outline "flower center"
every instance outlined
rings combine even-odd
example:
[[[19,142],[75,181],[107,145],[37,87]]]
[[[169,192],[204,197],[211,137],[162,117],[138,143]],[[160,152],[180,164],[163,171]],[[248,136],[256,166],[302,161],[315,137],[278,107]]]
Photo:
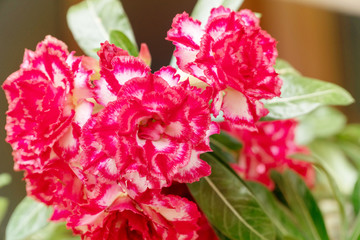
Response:
[[[161,136],[164,132],[165,129],[164,124],[160,119],[156,119],[156,117],[152,117],[154,118],[150,118],[145,121],[141,121],[144,123],[140,123],[139,128],[138,135],[140,139],[155,141],[160,140]]]

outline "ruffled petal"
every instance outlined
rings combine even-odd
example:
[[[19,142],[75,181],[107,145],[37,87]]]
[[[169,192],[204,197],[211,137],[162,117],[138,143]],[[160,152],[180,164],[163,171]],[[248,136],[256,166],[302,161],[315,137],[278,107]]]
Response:
[[[290,156],[296,153],[301,153],[306,154],[310,152],[306,147],[298,146],[295,142],[295,129],[298,123],[294,120],[290,119],[288,120],[281,120],[265,122],[258,122],[256,126],[258,130],[257,132],[241,129],[241,130],[232,128],[228,123],[223,128],[228,131],[241,141],[243,145],[241,156],[238,163],[233,165],[234,169],[237,171],[247,179],[257,181],[264,184],[270,189],[274,189],[274,184],[269,175],[271,170],[276,170],[281,172],[287,169],[291,169],[300,174],[308,185],[310,187],[314,185],[315,177],[315,172],[311,163],[308,163],[294,159],[290,159]]]
[[[256,101],[253,101],[240,92],[234,90],[229,88],[225,90],[225,94],[223,99],[222,108],[224,114],[224,118],[230,121],[236,127],[241,128],[245,128],[249,130],[256,130],[255,124],[267,112],[264,108],[261,102],[257,103]]]
[[[141,198],[137,199],[131,198],[119,188],[114,185],[110,186],[104,186],[104,190],[100,192],[98,196],[92,202],[96,207],[91,208],[91,205],[86,205],[80,206],[75,210],[79,213],[71,217],[68,224],[69,227],[73,228],[75,232],[80,233],[84,239],[94,239],[98,238],[105,239],[142,239],[146,240],[159,239],[164,239],[168,240],[177,239],[196,239],[197,222],[200,216],[195,203],[189,201],[183,198],[171,195],[162,195],[157,192],[149,192]]]
[[[115,98],[119,91],[122,85],[129,80],[134,78],[138,78],[146,76],[150,71],[149,67],[141,60],[139,58],[133,57],[128,55],[127,52],[119,48],[112,44],[106,42],[102,44],[102,47],[98,54],[100,58],[101,78],[100,82],[95,81],[95,85],[97,86],[97,100],[98,98],[101,104],[105,105]]]
[[[178,85],[179,79],[180,81],[180,77],[177,73],[176,69],[172,67],[168,66],[169,67],[162,67],[159,71],[155,72],[155,76],[157,76],[161,78],[167,82],[171,87],[174,86]]]
[[[93,105],[87,100],[93,97],[90,79],[93,73],[92,69],[85,68],[82,63],[82,59],[67,51],[67,47],[64,43],[48,35],[44,40],[38,44],[35,51],[27,50],[24,55],[24,61],[19,70],[8,77],[3,85],[9,104],[6,128],[8,134],[7,141],[12,145],[16,168],[35,171],[43,168],[46,164],[50,164],[55,155],[66,160],[75,157],[78,151],[78,140],[81,133],[80,129],[91,115]]]
[[[173,28],[169,30],[167,34],[167,40],[171,41],[176,42],[176,45],[180,45],[180,44],[191,49],[199,49],[200,43],[201,38],[203,33],[203,29],[201,27],[201,22],[190,17],[189,16],[189,15],[185,12],[181,14],[177,14],[173,20],[172,27]]]
[[[235,12],[221,6],[212,10],[204,29],[201,29],[201,23],[193,20],[185,13],[175,17],[173,22],[172,29],[169,30],[167,39],[173,42],[176,47],[174,55],[177,59],[177,63],[180,69],[202,81],[213,89],[211,109],[214,116],[218,115],[221,110],[224,114],[225,120],[240,127],[256,130],[254,123],[267,112],[259,101],[263,99],[270,99],[280,95],[282,82],[275,71],[273,66],[277,57],[276,42],[270,35],[260,28],[259,19],[249,10],[243,10]],[[185,26],[195,26],[199,35],[194,35],[189,31],[185,31]],[[227,94],[222,98],[223,90]],[[229,100],[236,100],[232,104]],[[239,92],[236,94],[229,90]]]

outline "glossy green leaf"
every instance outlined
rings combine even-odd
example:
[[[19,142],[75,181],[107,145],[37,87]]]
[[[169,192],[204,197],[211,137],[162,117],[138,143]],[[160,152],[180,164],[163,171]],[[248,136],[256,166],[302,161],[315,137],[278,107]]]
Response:
[[[357,167],[358,171],[360,171],[360,124],[350,124],[344,128],[336,137],[336,142],[339,147],[343,150],[347,157],[351,160],[353,164]]]
[[[222,130],[220,134],[215,134],[210,136],[210,139],[219,143],[222,145],[226,146],[228,149],[232,150],[237,151],[241,149],[242,145],[238,140],[231,136],[227,133],[223,131]]]
[[[360,238],[360,215],[357,215],[357,216],[353,224],[351,231],[349,231],[349,238],[348,236],[347,240],[359,240]]]
[[[325,106],[319,108],[308,114],[303,116],[299,120],[299,124],[296,130],[296,142],[302,145],[308,144],[312,141],[317,138],[327,138],[333,136],[341,131],[345,127],[346,121],[346,116],[338,110],[334,108]]]
[[[129,39],[124,33],[120,31],[115,30],[110,32],[110,43],[115,44],[116,46],[128,51],[129,54],[133,56],[138,56],[138,50],[137,48]]]
[[[338,137],[344,140],[350,141],[355,143],[359,145],[360,145],[360,124],[350,124],[346,126],[347,127],[343,129],[341,133],[339,133]]]
[[[217,156],[216,157],[226,164],[226,166],[231,163],[236,163],[239,157],[239,152],[242,146],[242,145],[239,141],[223,131],[222,130],[220,134],[215,134],[210,137],[210,146],[213,151],[212,155],[213,154]],[[230,170],[233,171],[232,167]]]
[[[312,142],[309,146],[313,154],[319,159],[326,170],[334,179],[341,192],[344,194],[350,195],[353,189],[353,187],[357,179],[358,174],[356,170],[350,163],[347,159],[343,152],[336,143],[325,139],[321,140],[320,139]]]
[[[209,16],[210,16],[210,12],[212,8],[218,7],[221,5],[225,7],[229,8],[234,11],[238,10],[242,4],[244,0],[198,0],[191,14],[192,17],[197,19],[201,21],[202,23],[206,23]]]
[[[352,97],[346,90],[335,84],[301,76],[294,69],[295,73],[291,73],[291,68],[285,64],[281,64],[280,67],[275,70],[280,73],[280,76],[283,81],[283,85],[281,89],[281,98],[277,97],[269,100],[263,100],[264,105],[270,112],[266,117],[277,119],[282,119],[291,118],[306,114],[323,105],[347,105],[352,103],[355,101]]]
[[[337,144],[345,154],[350,160],[357,169],[359,172],[360,170],[360,145],[350,141],[345,141],[337,139],[336,142]]]
[[[232,240],[223,234],[213,226],[212,227],[213,229],[219,239],[220,240]]]
[[[285,236],[289,239],[302,239],[306,240],[306,235],[299,229],[297,225],[297,221],[291,212],[275,198],[275,196],[263,185],[259,183],[255,182],[247,182],[247,184],[264,210],[271,219],[274,224],[280,233],[282,240]]]
[[[238,154],[234,152],[230,152],[224,145],[219,144],[219,143],[212,140],[210,142],[210,146],[213,151],[213,154],[223,162],[227,164],[236,163],[238,158]]]
[[[204,154],[200,156],[212,166],[212,175],[203,178],[199,181],[188,185],[191,192],[199,206],[206,215],[211,224],[215,226],[221,233],[231,239],[257,239],[268,240],[275,239],[275,228],[266,214],[259,205],[254,196],[243,181],[226,167],[217,159],[212,154]]]
[[[27,239],[37,232],[44,228],[49,224],[48,220],[52,213],[52,209],[41,203],[37,202],[29,197],[25,197],[16,208],[11,217],[7,226],[6,231],[6,240],[23,240]]]
[[[329,239],[325,226],[324,220],[321,212],[314,198],[304,182],[297,174],[287,169],[283,174],[276,172],[275,171],[271,172],[271,177],[274,181],[282,193],[290,209],[294,214],[298,222],[299,226],[308,237],[305,239],[320,240],[325,240]]]
[[[315,188],[312,190],[316,193],[320,200],[322,195],[327,196],[321,200],[323,200],[322,210],[323,210],[325,214],[325,218],[334,218],[334,214],[339,216],[335,216],[340,220],[339,228],[335,230],[332,228],[328,229],[330,235],[334,236],[335,235],[341,236],[341,239],[345,239],[347,233],[348,227],[348,218],[346,214],[346,200],[344,196],[340,191],[339,187],[336,182],[333,176],[329,172],[326,167],[322,163],[327,160],[321,159],[321,156],[317,155],[315,151],[311,155],[305,154],[296,154],[292,156],[292,158],[306,161],[311,162],[314,167],[317,171],[317,180]],[[329,191],[324,189],[324,184],[328,185],[331,191],[331,195],[329,196]],[[332,195],[332,199],[328,197]],[[334,209],[334,205],[336,209]]]
[[[277,73],[281,76],[293,75],[300,76],[301,76],[301,73],[294,69],[290,63],[282,59],[278,58],[276,61],[276,65],[273,67],[275,68]]]
[[[80,240],[80,236],[74,236],[71,230],[67,229],[65,223],[61,222],[60,223],[50,222],[46,227],[37,232],[29,238],[26,240]]]
[[[1,223],[7,211],[7,210],[9,203],[8,199],[4,197],[0,197],[0,226],[1,224]]]
[[[354,210],[355,215],[358,215],[360,210],[360,179],[359,177],[354,186],[354,187],[351,198]]]
[[[100,48],[100,43],[110,39],[110,32],[114,30],[122,31],[130,40],[131,42],[136,43],[135,39],[129,20],[119,0],[85,0],[71,7],[67,14],[68,25],[75,39],[84,52],[89,56],[97,58],[96,52],[94,50]]]
[[[7,173],[3,173],[1,174],[0,175],[0,188],[1,188],[9,184],[10,184],[11,180],[11,175]]]

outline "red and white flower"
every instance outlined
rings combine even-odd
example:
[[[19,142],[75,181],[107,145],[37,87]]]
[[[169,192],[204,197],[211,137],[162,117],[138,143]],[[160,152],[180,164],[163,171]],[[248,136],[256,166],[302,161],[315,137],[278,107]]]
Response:
[[[101,105],[106,106],[109,102],[117,100],[117,95],[120,90],[121,86],[127,81],[133,78],[141,77],[145,77],[151,70],[146,63],[139,58],[135,57],[129,55],[127,51],[117,47],[113,44],[111,44],[107,42],[102,43],[100,51],[98,52],[100,68],[100,72],[101,76],[100,79],[94,82],[96,86],[96,99]]]
[[[257,181],[262,183],[271,189],[273,189],[274,185],[269,175],[271,170],[276,170],[281,172],[287,169],[291,169],[301,175],[309,187],[314,186],[315,176],[315,171],[311,163],[306,162],[290,158],[290,155],[298,153],[308,154],[309,150],[305,147],[299,146],[295,143],[295,129],[298,123],[294,120],[276,120],[278,121],[260,122],[256,124],[258,132],[254,132],[246,130],[238,130],[229,128],[229,126],[224,126],[224,130],[228,131],[242,142],[243,146],[238,163],[233,165],[234,169],[244,176],[245,179]]]
[[[75,174],[69,165],[62,159],[53,159],[50,163],[46,164],[42,169],[35,169],[31,171],[27,171],[24,178],[26,182],[26,190],[28,195],[33,197],[49,206],[54,206],[54,211],[52,217],[53,220],[65,220],[68,216],[72,214],[72,209],[73,207],[86,202],[85,192],[83,183]]]
[[[40,169],[56,156],[66,159],[74,157],[77,153],[81,128],[91,115],[93,104],[86,99],[92,96],[89,80],[93,70],[85,69],[82,65],[82,59],[67,51],[67,47],[64,43],[48,35],[44,40],[38,44],[35,52],[26,49],[23,62],[19,70],[9,76],[2,86],[5,91],[9,106],[7,113],[7,122],[5,128],[7,132],[7,141],[12,145],[15,164],[15,169],[22,169],[29,170]]]
[[[282,82],[273,68],[277,55],[276,42],[268,33],[261,29],[258,18],[249,10],[243,10],[235,12],[221,6],[212,10],[209,19],[204,26],[200,21],[190,18],[187,13],[179,14],[173,20],[172,28],[168,32],[167,39],[173,42],[176,47],[174,54],[177,60],[177,64],[181,70],[199,79],[211,87],[213,91],[212,113],[217,116],[220,110],[224,112],[224,118],[229,121],[237,127],[255,130],[255,123],[268,113],[260,100],[272,98],[279,95]]]
[[[117,239],[162,240],[185,239],[183,240],[197,239],[197,232],[198,227],[197,222],[200,216],[195,203],[183,198],[173,195],[164,195],[157,191],[151,191],[144,193],[141,197],[135,198],[130,197],[126,190],[115,184],[109,185],[104,184],[101,188],[101,191],[94,198],[89,201],[89,204],[80,205],[73,211],[76,213],[69,218],[68,224],[77,234],[81,234],[82,239],[108,239],[117,240]]]
[[[211,151],[209,144],[209,136],[218,131],[218,126],[211,122],[207,93],[198,91],[191,91],[186,84],[178,84],[179,76],[175,74],[176,70],[170,67],[163,68],[154,74],[147,73],[148,66],[140,64],[126,64],[138,61],[131,57],[124,58],[120,57],[115,58],[110,62],[115,63],[112,73],[118,81],[119,91],[114,95],[116,99],[107,103],[106,107],[95,116],[90,119],[84,127],[82,139],[82,146],[84,153],[80,160],[85,181],[89,184],[97,185],[87,175],[95,174],[103,177],[104,181],[116,181],[128,188],[133,190],[133,195],[143,192],[147,189],[159,189],[170,184],[174,181],[187,183],[197,181],[202,177],[210,174],[210,166],[199,158],[200,153]],[[115,87],[108,87],[114,92]],[[131,72],[133,78],[129,78]]]

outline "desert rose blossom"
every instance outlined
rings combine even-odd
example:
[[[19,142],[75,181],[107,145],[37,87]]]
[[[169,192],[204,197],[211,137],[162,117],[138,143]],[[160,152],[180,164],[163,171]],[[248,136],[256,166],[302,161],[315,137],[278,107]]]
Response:
[[[79,204],[86,203],[86,198],[84,186],[81,180],[77,177],[72,169],[64,159],[53,159],[50,163],[45,165],[42,169],[34,169],[34,170],[25,172],[26,189],[28,196],[33,197],[49,206],[53,207],[54,211],[51,218],[53,220],[65,220],[68,216],[72,214],[72,209]]]
[[[83,178],[89,189],[96,186],[91,178],[92,173],[101,176],[104,181],[114,181],[122,184],[124,188],[131,189],[130,193],[133,197],[149,189],[159,189],[170,185],[173,181],[187,183],[197,181],[202,177],[210,174],[210,166],[199,158],[200,153],[211,151],[209,144],[209,136],[218,131],[217,125],[211,122],[208,93],[196,89],[192,90],[185,84],[178,84],[179,77],[174,69],[170,67],[165,67],[153,74],[148,71],[148,67],[137,58],[128,56],[117,56],[111,59],[112,68],[101,69],[102,77],[105,81],[112,79],[107,84],[108,89],[113,92],[115,88],[119,88],[114,100],[108,102],[104,109],[94,116],[85,124],[82,137],[82,147],[84,151],[80,159]],[[105,91],[99,91],[100,95]],[[116,84],[111,82],[117,80]],[[105,99],[100,96],[98,99]]]
[[[106,106],[110,102],[116,100],[118,92],[123,84],[127,81],[133,78],[140,77],[145,77],[151,70],[147,64],[139,57],[134,57],[129,55],[128,52],[106,41],[107,42],[101,43],[101,47],[98,52],[100,68],[100,74],[101,76],[99,80],[94,82],[96,86],[96,99],[99,104]],[[150,53],[148,52],[148,48],[142,46],[142,52],[140,52],[140,56],[145,55],[144,59],[147,61],[151,61]]]
[[[92,62],[87,58],[76,57],[73,52],[69,54],[66,44],[48,35],[44,40],[38,44],[35,51],[26,50],[20,69],[8,77],[3,85],[9,105],[7,113],[7,120],[5,128],[7,132],[7,140],[12,146],[16,170],[25,170],[25,177],[27,194],[46,204],[55,208],[52,219],[57,220],[64,219],[71,214],[71,209],[74,205],[84,200],[83,184],[73,171],[69,160],[76,157],[79,152],[79,138],[81,134],[81,129],[92,113],[93,104],[87,100],[93,96],[90,84],[90,77],[93,71],[85,66],[84,62]]]
[[[294,120],[290,119],[291,120],[262,121],[257,123],[258,132],[254,132],[246,130],[231,129],[228,125],[224,124],[223,128],[242,142],[243,146],[238,163],[233,165],[235,170],[246,179],[260,182],[267,186],[268,188],[273,189],[274,185],[269,175],[271,170],[274,170],[282,172],[286,169],[291,169],[301,175],[309,187],[313,186],[315,182],[315,171],[311,163],[306,162],[290,158],[291,155],[298,153],[308,154],[309,150],[305,147],[299,146],[295,143],[295,129],[298,123]]]
[[[211,87],[213,91],[212,113],[217,116],[220,110],[224,112],[224,118],[238,128],[244,128],[250,130],[256,130],[255,123],[268,113],[260,100],[273,98],[280,95],[280,90],[282,82],[273,68],[277,55],[276,42],[268,33],[261,29],[258,18],[249,10],[243,10],[235,12],[221,6],[213,9],[207,23],[203,23],[190,17],[187,13],[179,14],[173,20],[172,27],[168,32],[167,39],[173,42],[176,47],[174,54],[177,60],[177,64],[181,70],[199,79]]]
[[[198,238],[195,239],[199,240],[219,240],[219,239],[214,231],[214,230],[210,224],[204,213],[200,212],[201,216],[198,220],[197,223],[198,227],[197,234]],[[182,197],[187,199],[193,202],[195,202],[195,200],[192,196],[187,186],[187,184],[183,183],[173,183],[170,187],[162,188],[161,193],[168,195],[174,195]]]
[[[150,240],[197,239],[197,232],[198,227],[197,222],[200,216],[195,203],[175,195],[164,195],[157,191],[152,190],[144,193],[139,197],[133,198],[128,194],[127,190],[116,184],[102,184],[101,190],[90,200],[88,204],[82,204],[74,209],[74,214],[68,218],[68,226],[72,228],[74,232],[81,235],[82,239],[122,240],[125,239],[133,240],[137,239],[142,240]]]
[[[6,141],[12,145],[16,170],[40,171],[48,163],[57,158],[69,159],[75,156],[78,151],[79,139],[81,128],[91,115],[93,104],[87,100],[92,94],[89,81],[92,70],[85,69],[82,65],[82,58],[74,56],[74,53],[69,53],[66,44],[48,35],[44,40],[38,44],[35,51],[26,50],[20,69],[8,77],[2,86],[5,91],[9,106],[5,128],[7,132]]]

